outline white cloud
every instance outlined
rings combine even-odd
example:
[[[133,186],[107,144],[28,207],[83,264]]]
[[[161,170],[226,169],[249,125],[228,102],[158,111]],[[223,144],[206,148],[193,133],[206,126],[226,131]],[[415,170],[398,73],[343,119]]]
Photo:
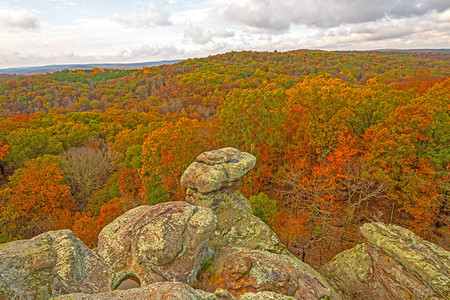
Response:
[[[40,22],[38,17],[34,14],[28,11],[22,10],[4,9],[0,9],[0,30],[5,29],[10,31],[13,30],[37,30],[40,26]]]
[[[144,44],[137,47],[133,48],[122,49],[116,56],[121,59],[125,58],[131,61],[142,59],[148,61],[161,60],[167,57],[174,58],[178,58],[186,52],[182,49],[178,48],[173,45],[168,44],[158,45],[154,45]]]
[[[171,25],[170,17],[170,13],[163,9],[162,5],[158,5],[150,2],[148,5],[146,11],[142,12],[136,10],[128,17],[124,17],[118,14],[115,15],[111,18],[115,21],[125,26],[136,28],[141,28],[150,27],[158,25]]]

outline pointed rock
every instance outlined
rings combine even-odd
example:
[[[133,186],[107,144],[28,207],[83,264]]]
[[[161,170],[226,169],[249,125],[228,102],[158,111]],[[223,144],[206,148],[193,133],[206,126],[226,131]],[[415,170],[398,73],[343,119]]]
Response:
[[[205,152],[199,155],[193,163],[186,169],[181,178],[181,185],[188,189],[186,200],[192,204],[206,206],[211,206],[211,203],[207,201],[213,193],[223,190],[230,187],[238,180],[252,169],[256,163],[256,158],[252,155],[248,153],[240,151],[231,147]]]

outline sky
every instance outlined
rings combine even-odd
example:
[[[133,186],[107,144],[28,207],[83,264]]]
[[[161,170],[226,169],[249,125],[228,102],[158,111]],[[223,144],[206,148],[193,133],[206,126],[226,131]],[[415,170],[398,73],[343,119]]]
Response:
[[[231,51],[251,50],[260,51],[282,51],[298,49],[348,50],[450,48],[450,0],[228,0],[191,0],[38,0],[0,0],[0,68],[79,63],[126,63],[181,59],[206,56]]]

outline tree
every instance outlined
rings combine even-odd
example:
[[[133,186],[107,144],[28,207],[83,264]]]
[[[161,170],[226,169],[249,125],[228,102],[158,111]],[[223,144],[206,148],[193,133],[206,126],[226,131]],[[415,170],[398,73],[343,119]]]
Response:
[[[101,229],[98,223],[97,217],[92,216],[91,212],[82,212],[84,213],[79,213],[74,217],[75,221],[72,229],[74,234],[85,243],[88,247],[93,248],[97,245],[97,241],[98,235]]]
[[[22,166],[26,160],[32,159],[47,154],[58,154],[64,151],[62,144],[57,139],[51,135],[51,133],[42,128],[36,129],[21,128],[10,133],[6,138],[9,145],[9,154],[6,159],[10,166],[14,168],[18,168]]]
[[[64,173],[57,163],[49,161],[40,162],[35,160],[25,163],[24,167],[16,171],[11,178],[10,187],[12,192],[10,198],[3,211],[8,210],[13,210],[14,214],[12,219],[7,221],[14,222],[19,229],[19,234],[17,237],[24,238],[28,238],[46,231],[67,228],[71,228],[72,212],[75,208],[75,201],[70,192],[70,187],[64,183]]]
[[[242,151],[246,151],[251,153],[257,157],[257,164],[250,174],[243,179],[243,189],[244,194],[253,194],[261,192],[265,185],[269,184],[271,179],[277,172],[282,162],[284,139],[282,127],[287,115],[283,109],[286,103],[286,96],[283,89],[271,90],[258,90],[246,89],[244,90],[236,90],[228,94],[225,100],[219,107],[216,121],[217,133],[217,138],[222,145],[235,147]]]
[[[424,237],[428,235],[432,224],[436,221],[438,210],[438,192],[434,169],[426,147],[432,140],[430,127],[433,123],[433,112],[426,106],[415,104],[398,106],[387,118],[384,122],[368,130],[364,136],[368,144],[367,165],[374,177],[388,183],[388,195],[392,198],[389,222],[400,222],[399,211],[407,212],[412,219],[408,222],[409,227],[418,234]]]
[[[289,119],[286,125],[292,128],[287,138],[295,144],[287,148],[300,147],[305,149],[312,155],[309,159],[316,161],[322,160],[332,150],[334,145],[338,142],[339,134],[348,130],[345,125],[349,115],[346,104],[349,98],[354,97],[354,88],[349,84],[339,79],[335,79],[321,75],[314,77],[307,77],[301,82],[285,92],[289,97],[287,104],[287,108],[289,111]],[[288,153],[293,154],[297,151],[293,149]],[[294,156],[293,160],[298,160]]]
[[[139,170],[135,170],[129,169],[125,167],[117,183],[120,191],[121,195],[126,207],[123,209],[127,210],[131,209],[140,205],[144,205],[146,201],[147,190],[145,184],[138,171]]]

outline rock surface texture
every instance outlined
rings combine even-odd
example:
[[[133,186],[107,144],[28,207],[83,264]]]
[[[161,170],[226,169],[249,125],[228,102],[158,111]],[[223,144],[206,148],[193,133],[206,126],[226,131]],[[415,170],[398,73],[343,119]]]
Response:
[[[336,256],[329,262],[321,268],[320,273],[330,280],[334,287],[341,291],[348,299],[374,299],[374,296],[369,286],[367,281],[371,268],[372,263],[365,244],[360,244],[352,248],[344,251]]]
[[[325,279],[316,271],[296,258],[290,255],[277,254],[264,251],[233,247],[225,247],[217,254],[210,268],[200,276],[198,287],[207,291],[212,292],[219,288],[226,290],[235,296],[239,296],[249,292],[272,291],[281,294],[292,296],[298,299],[321,299],[329,297],[334,298],[338,298]]]
[[[449,298],[450,266],[449,252],[419,238],[408,230],[396,226],[377,223],[364,224],[361,229],[365,242],[339,255],[321,270],[325,277],[289,253],[272,230],[262,221],[253,215],[250,203],[237,189],[237,181],[255,165],[255,157],[232,147],[201,153],[182,175],[181,183],[187,190],[186,201],[164,203],[134,208],[113,221],[100,232],[96,251],[89,249],[68,230],[48,232],[34,238],[0,245],[0,299],[82,299],[186,299],[231,300],[345,299],[445,299]],[[129,286],[129,290],[114,290]]]
[[[275,233],[263,222],[253,215],[250,203],[236,188],[236,182],[256,164],[256,158],[252,155],[233,148],[224,148],[203,153],[198,156],[195,162],[188,167],[181,178],[181,185],[187,188],[187,201],[198,205],[212,208],[217,218],[217,227],[208,244],[214,253],[212,265],[198,276],[198,287],[209,292],[213,292],[218,288],[226,290],[237,297],[249,292],[258,292],[267,291],[274,292],[303,299],[339,298],[326,280],[316,271],[290,254],[280,242]]]
[[[132,289],[123,291],[117,291],[95,294],[85,294],[81,293],[65,295],[54,298],[52,300],[98,300],[119,299],[148,300],[152,299],[159,300],[244,300],[294,300],[294,298],[270,292],[253,293],[249,293],[237,298],[223,290],[218,290],[213,293],[209,293],[201,290],[197,290],[186,284],[179,282],[162,282],[158,283],[155,283],[143,288]]]
[[[109,291],[113,275],[111,268],[94,252],[73,235],[70,230],[59,230],[45,233],[28,240],[20,240],[0,245],[0,299],[48,299],[57,295],[77,292],[94,293],[105,291]]]

